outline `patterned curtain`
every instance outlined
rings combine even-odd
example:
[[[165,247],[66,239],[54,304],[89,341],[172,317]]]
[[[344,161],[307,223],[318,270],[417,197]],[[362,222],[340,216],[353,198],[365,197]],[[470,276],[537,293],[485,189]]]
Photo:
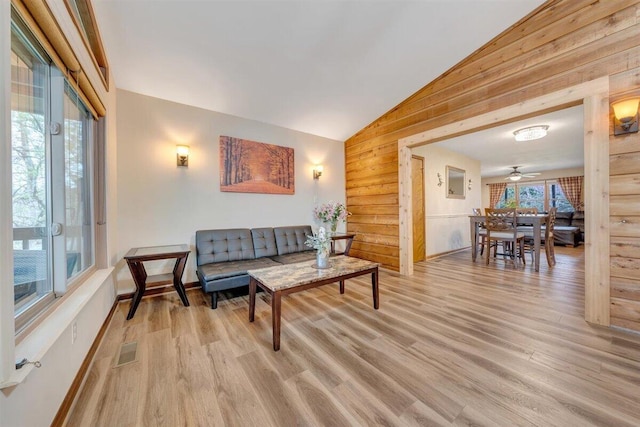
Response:
[[[557,180],[560,186],[568,201],[569,201],[576,211],[580,211],[584,210],[584,202],[582,198],[584,176],[576,176],[572,177],[557,178]]]
[[[490,192],[490,207],[494,209],[496,205],[500,200],[503,196],[507,186],[507,183],[496,183],[492,184],[489,184]]]

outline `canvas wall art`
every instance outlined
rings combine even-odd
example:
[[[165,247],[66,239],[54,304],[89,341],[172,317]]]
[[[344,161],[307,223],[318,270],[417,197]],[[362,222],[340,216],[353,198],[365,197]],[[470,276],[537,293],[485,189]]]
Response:
[[[224,192],[260,193],[273,194],[294,194],[295,186],[294,159],[294,149],[270,144],[226,136],[220,136],[220,189]]]

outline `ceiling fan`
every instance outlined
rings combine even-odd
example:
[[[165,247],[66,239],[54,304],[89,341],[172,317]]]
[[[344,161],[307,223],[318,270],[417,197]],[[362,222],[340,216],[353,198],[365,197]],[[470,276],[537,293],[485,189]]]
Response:
[[[523,178],[531,178],[540,175],[540,173],[523,173],[518,170],[519,166],[512,166],[513,169],[505,179],[506,180],[517,181]]]

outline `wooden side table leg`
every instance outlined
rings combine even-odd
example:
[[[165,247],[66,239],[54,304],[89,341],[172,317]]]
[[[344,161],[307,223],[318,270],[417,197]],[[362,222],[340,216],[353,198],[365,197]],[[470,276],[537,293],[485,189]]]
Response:
[[[184,286],[181,280],[186,263],[187,259],[187,256],[177,258],[174,268],[173,273],[173,281],[174,287],[179,295],[184,306],[190,306]]]
[[[340,294],[344,294],[345,290],[345,282],[344,280],[340,280],[339,282],[340,290]]]
[[[349,252],[354,239],[354,237],[351,237],[347,239],[344,254],[345,256],[349,256]]]
[[[280,339],[281,317],[281,292],[277,291],[272,294],[272,317],[273,339],[273,345],[274,351],[278,351],[280,348]]]
[[[134,317],[135,313],[140,302],[146,289],[146,279],[147,275],[142,262],[128,262],[128,265],[134,280],[136,286],[136,290],[133,297],[127,317],[127,321]]]
[[[372,273],[372,285],[373,299],[374,309],[378,309],[379,307],[379,293],[378,272],[378,268],[376,267],[374,271]]]
[[[252,322],[254,321],[255,313],[255,304],[257,288],[256,280],[252,277],[250,278],[249,289],[249,321]]]

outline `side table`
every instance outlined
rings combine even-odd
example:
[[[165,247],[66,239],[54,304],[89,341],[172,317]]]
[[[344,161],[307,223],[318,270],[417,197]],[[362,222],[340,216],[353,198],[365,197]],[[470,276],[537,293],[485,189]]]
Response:
[[[174,245],[134,248],[130,249],[124,257],[132,274],[136,288],[127,317],[127,321],[133,318],[136,310],[145,292],[147,285],[157,285],[173,283],[174,287],[181,299],[184,306],[189,306],[184,286],[182,282],[182,276],[190,250],[186,244]],[[172,273],[161,274],[148,276],[144,267],[144,261],[150,261],[161,260],[163,259],[176,259],[175,265]]]
[[[343,254],[348,256],[355,234],[351,233],[333,233],[331,236],[331,254],[337,255],[341,255]],[[344,252],[336,253],[335,248],[335,240],[347,240],[346,245]]]

